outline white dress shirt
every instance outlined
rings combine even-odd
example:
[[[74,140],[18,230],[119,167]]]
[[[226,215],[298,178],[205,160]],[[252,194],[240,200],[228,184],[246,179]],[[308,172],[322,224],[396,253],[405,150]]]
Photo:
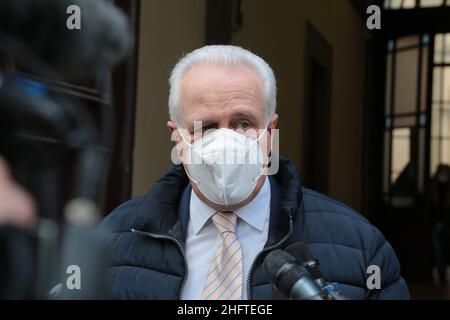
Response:
[[[222,239],[217,229],[212,222],[211,218],[216,211],[200,200],[193,190],[190,199],[190,215],[187,234],[186,245],[186,255],[189,271],[186,283],[181,298],[187,300],[202,299],[202,292],[206,282],[211,262],[215,254],[217,246],[221,243]],[[242,299],[247,299],[247,289],[246,284],[250,267],[257,255],[263,248],[267,240],[268,235],[270,211],[270,196],[271,196],[269,179],[266,177],[265,181],[261,189],[257,195],[249,204],[233,212],[238,216],[237,234],[241,242],[243,257],[243,282]]]

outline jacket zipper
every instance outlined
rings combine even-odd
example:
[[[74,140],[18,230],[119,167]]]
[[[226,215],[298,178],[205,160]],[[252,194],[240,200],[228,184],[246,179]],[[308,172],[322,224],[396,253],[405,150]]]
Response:
[[[182,296],[183,291],[187,281],[189,270],[186,256],[184,248],[180,241],[178,240],[174,237],[147,232],[142,231],[132,228],[131,231],[138,234],[148,236],[152,238],[170,240],[174,242],[178,247],[183,259],[186,272],[183,279],[178,296],[179,301],[180,300]]]
[[[292,215],[290,215],[289,218],[289,230],[287,234],[277,243],[264,249],[258,253],[252,263],[248,273],[248,276],[246,284],[247,288],[247,299],[250,300],[252,299],[251,290],[251,284],[253,272],[257,261],[262,254],[269,251],[276,249],[282,246],[282,244],[286,242],[291,235],[293,231],[293,224]]]

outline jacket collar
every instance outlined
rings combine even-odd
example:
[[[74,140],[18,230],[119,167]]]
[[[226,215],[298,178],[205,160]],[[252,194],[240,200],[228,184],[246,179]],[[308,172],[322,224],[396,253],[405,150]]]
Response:
[[[140,230],[153,233],[168,235],[174,237],[181,242],[184,242],[189,218],[189,204],[191,188],[183,167],[180,165],[172,165],[161,179],[160,178],[146,196],[144,201],[139,208],[134,224],[134,228]],[[289,215],[295,221],[297,211],[300,206],[302,199],[301,187],[295,166],[292,162],[285,158],[280,156],[279,161],[279,169],[276,175],[270,176],[271,194],[271,206],[270,221],[268,239],[266,246],[269,246],[278,241],[286,234],[289,228]]]
[[[300,181],[294,164],[286,158],[279,156],[279,169],[276,175],[270,176],[271,182],[271,205],[270,220],[268,238],[265,247],[271,246],[281,240],[287,233],[289,229],[290,216],[295,224],[297,213],[302,201],[303,196]]]

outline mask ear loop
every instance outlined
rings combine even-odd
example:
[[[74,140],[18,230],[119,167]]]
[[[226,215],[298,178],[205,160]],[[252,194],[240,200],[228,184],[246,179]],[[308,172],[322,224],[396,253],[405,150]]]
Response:
[[[188,146],[192,148],[192,144],[187,141],[184,136],[181,132],[181,129],[178,129],[179,127],[177,123],[177,128],[178,132],[182,138],[182,139]]]
[[[255,143],[252,146],[252,147],[259,142],[259,140],[263,137],[266,132],[268,132],[268,127],[270,123],[270,118],[263,130],[263,133],[260,135],[253,141]],[[251,181],[253,182],[257,181],[264,173],[263,172],[269,167],[266,165],[264,165],[262,169],[260,174],[254,179]]]
[[[186,140],[184,136],[181,132],[181,129],[177,129],[178,131],[178,132],[182,138],[182,139],[186,144],[189,148],[191,151],[193,147],[193,145]],[[198,186],[200,185],[198,181],[191,176],[188,171],[188,169],[185,165],[185,171],[190,180],[193,182]],[[177,123],[177,128],[179,127]]]
[[[268,127],[270,123],[270,119],[265,127],[264,126],[263,133],[254,141],[257,142],[258,142],[267,131]]]
[[[263,132],[258,138],[254,140],[254,144],[252,144],[252,148],[256,143],[257,145],[259,141],[266,132],[267,132],[268,126],[270,124],[270,120],[269,120],[263,131]],[[263,166],[263,167],[259,175],[252,180],[252,183],[257,182],[263,174],[264,171],[266,170],[267,166]],[[244,199],[247,199],[254,190],[254,189],[256,186],[256,184],[255,183],[255,187],[251,188],[253,189],[246,195]],[[261,150],[260,147],[259,150]]]

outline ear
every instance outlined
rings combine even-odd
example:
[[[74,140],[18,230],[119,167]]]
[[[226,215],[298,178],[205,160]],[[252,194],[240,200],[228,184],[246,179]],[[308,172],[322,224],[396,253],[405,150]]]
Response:
[[[268,130],[270,131],[277,128],[278,118],[279,118],[278,114],[274,113],[276,114],[273,114],[268,125]]]
[[[169,120],[167,123],[167,126],[171,133],[172,133],[177,129],[177,125],[173,121]]]
[[[176,150],[178,152],[178,156],[181,160],[183,157],[183,144],[181,143],[182,137],[181,139],[180,133],[175,122],[174,122],[170,120],[167,122],[167,126],[171,133],[171,141],[174,141]]]
[[[167,126],[170,131],[172,135],[171,141],[175,141],[176,144],[178,144],[180,139],[179,134],[177,130],[178,129],[176,123],[170,120],[167,122]]]

